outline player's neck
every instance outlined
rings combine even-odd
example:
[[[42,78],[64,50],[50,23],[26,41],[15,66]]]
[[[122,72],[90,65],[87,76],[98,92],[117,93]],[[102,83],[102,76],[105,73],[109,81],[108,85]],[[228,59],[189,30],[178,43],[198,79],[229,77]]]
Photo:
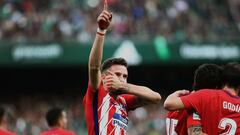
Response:
[[[226,86],[222,89],[230,93],[231,95],[236,96],[238,95],[238,92],[234,90],[234,89],[227,86]]]

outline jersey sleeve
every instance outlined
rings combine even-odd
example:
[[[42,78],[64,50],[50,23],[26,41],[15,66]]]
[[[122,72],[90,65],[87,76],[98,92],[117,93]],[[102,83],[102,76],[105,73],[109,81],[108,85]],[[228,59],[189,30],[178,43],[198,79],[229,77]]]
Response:
[[[126,105],[126,109],[128,110],[132,110],[136,109],[135,103],[136,105],[136,98],[137,100],[136,96],[127,94],[125,94],[121,96],[125,99]]]
[[[87,91],[91,91],[92,92],[97,91],[93,89],[90,83],[91,82],[88,82],[88,86]],[[98,89],[101,87],[102,83],[103,82],[101,82]]]
[[[203,106],[202,101],[207,99],[208,97],[209,91],[212,91],[210,90],[201,90],[190,94],[189,95],[180,97],[180,98],[182,101],[182,102],[187,110],[192,110],[192,109],[197,111],[198,112],[202,110]]]
[[[192,126],[201,126],[201,119],[199,115],[197,113],[193,112],[194,113],[189,114],[187,120],[187,128],[191,127]]]
[[[73,133],[71,130],[70,135],[76,135],[74,131]]]
[[[84,107],[85,106],[88,104],[89,105],[92,105],[88,103],[92,103],[95,93],[96,93],[92,88],[90,84],[90,82],[88,82],[88,85],[87,90],[83,98],[83,103],[82,101]],[[101,85],[101,83],[99,87],[98,89],[100,89]]]

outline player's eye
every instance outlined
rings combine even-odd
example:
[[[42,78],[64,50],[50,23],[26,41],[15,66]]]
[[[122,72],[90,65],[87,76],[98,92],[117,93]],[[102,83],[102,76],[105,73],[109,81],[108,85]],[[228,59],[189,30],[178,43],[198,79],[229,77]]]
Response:
[[[121,73],[114,73],[118,76],[121,76]]]

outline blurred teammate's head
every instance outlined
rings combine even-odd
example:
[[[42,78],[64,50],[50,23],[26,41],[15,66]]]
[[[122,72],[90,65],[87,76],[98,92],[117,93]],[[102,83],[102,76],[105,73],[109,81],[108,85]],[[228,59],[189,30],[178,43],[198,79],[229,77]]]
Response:
[[[2,107],[0,107],[0,126],[2,127],[6,127],[7,125],[7,117],[5,109]]]
[[[49,127],[51,127],[66,128],[67,124],[67,115],[65,110],[61,108],[53,108],[49,110],[46,115],[46,119]]]
[[[234,63],[229,63],[226,65],[225,66],[223,70],[223,76],[222,74],[223,79],[223,83],[224,85],[229,87],[235,90],[239,91],[240,89],[240,64],[236,62],[232,62]]]
[[[223,71],[222,67],[219,66],[215,64],[202,64],[195,70],[194,79],[193,90],[206,89],[217,89],[222,88],[222,71]]]
[[[127,67],[127,63],[125,59],[121,58],[111,58],[106,60],[105,60],[102,65],[101,67],[101,71],[103,76],[105,76],[109,73],[106,71],[111,71],[113,73],[118,77],[121,82],[127,82],[128,72]]]

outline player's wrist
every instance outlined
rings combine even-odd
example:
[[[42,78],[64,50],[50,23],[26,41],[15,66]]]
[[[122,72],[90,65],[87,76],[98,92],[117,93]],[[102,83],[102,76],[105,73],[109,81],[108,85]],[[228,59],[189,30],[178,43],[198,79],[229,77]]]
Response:
[[[104,30],[99,29],[101,28],[97,28],[97,34],[101,36],[104,36],[105,35],[107,30],[106,29]]]
[[[121,83],[120,88],[122,92],[123,90],[123,93],[128,94],[129,94],[129,89],[130,91],[129,85],[126,83]]]

